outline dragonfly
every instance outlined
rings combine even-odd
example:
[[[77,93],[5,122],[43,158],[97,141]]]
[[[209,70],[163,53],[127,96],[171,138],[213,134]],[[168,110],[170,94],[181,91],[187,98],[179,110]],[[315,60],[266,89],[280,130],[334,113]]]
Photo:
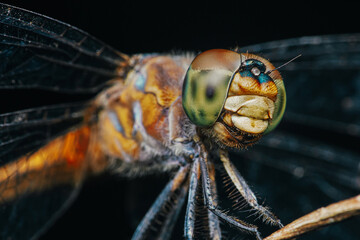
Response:
[[[168,172],[171,178],[135,231],[132,239],[168,239],[182,208],[186,202],[184,232],[187,239],[200,238],[220,239],[223,235],[221,222],[258,240],[263,237],[257,226],[237,217],[237,212],[222,206],[221,187],[229,189],[225,195],[238,205],[248,205],[252,215],[278,227],[282,227],[280,219],[259,201],[244,179],[256,181],[256,174],[270,175],[265,179],[273,179],[274,170],[295,176],[302,181],[307,178],[315,179],[318,194],[330,201],[348,197],[359,189],[359,155],[357,148],[359,137],[359,98],[357,78],[359,71],[359,35],[343,35],[307,37],[260,44],[234,50],[210,50],[200,54],[138,54],[131,56],[119,52],[77,28],[42,15],[0,3],[1,89],[5,91],[37,91],[41,93],[62,93],[72,99],[81,97],[81,101],[44,106],[0,114],[1,181],[0,186],[1,205],[0,232],[2,238],[13,239],[38,238],[71,204],[85,180],[92,176],[107,172],[133,177],[159,172]],[[294,208],[309,210],[300,197],[287,201]],[[243,159],[243,169],[260,166],[256,171],[237,171],[235,159]],[[227,149],[245,148],[259,141],[251,150],[228,154]],[[300,53],[302,57],[286,67],[275,69]],[[278,201],[283,212],[275,212],[280,216],[288,216],[284,201]],[[224,185],[216,184],[219,170],[224,176]],[[346,234],[356,236],[357,228],[350,226]],[[273,130],[283,117],[285,122],[279,129]],[[260,191],[266,196],[274,195],[266,191]],[[289,103],[284,117],[285,102]],[[286,79],[286,94],[282,76]]]

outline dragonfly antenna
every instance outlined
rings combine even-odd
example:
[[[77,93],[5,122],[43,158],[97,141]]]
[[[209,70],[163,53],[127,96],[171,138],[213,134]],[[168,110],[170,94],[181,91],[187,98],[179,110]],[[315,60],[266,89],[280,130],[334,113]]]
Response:
[[[299,54],[299,55],[293,58],[281,65],[272,70],[270,70],[267,72],[265,73],[268,74],[272,72],[272,71],[277,70],[287,65],[298,58],[302,56],[302,54]]]

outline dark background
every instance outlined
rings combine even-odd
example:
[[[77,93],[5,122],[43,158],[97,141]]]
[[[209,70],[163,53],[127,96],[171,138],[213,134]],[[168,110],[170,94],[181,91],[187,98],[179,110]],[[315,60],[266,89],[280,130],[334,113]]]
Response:
[[[168,1],[160,3],[149,1],[142,3],[135,1],[84,1],[80,0],[46,1],[35,0],[31,1],[19,1],[13,0],[4,2],[40,13],[65,22],[84,30],[119,50],[129,54],[133,53],[181,51],[196,51],[214,48],[225,48],[248,45],[268,41],[310,35],[359,32],[357,8],[348,4],[342,4],[338,2],[325,5],[317,4],[307,4],[292,1],[287,4],[266,4],[255,1],[218,1],[214,3],[199,3],[179,1]]]
[[[218,1],[214,3],[194,3],[174,1],[168,1],[162,4],[150,2],[142,3],[138,1],[117,1],[113,3],[102,1],[95,2],[74,0],[63,0],[61,1],[2,1],[9,4],[37,12],[68,23],[86,31],[106,43],[127,54],[153,52],[201,51],[213,48],[232,48],[236,46],[244,46],[262,42],[303,36],[360,32],[358,21],[357,7],[346,4],[342,5],[337,2],[330,5],[313,4],[306,5],[301,2],[292,1],[286,5],[274,4],[264,4],[259,1],[236,1],[232,2]],[[71,208],[56,223],[42,239],[73,239],[77,238],[84,239],[90,238],[109,239],[127,239],[134,230],[136,223],[150,205],[167,180],[166,176],[151,176],[140,179],[132,180],[119,177],[106,175],[92,179],[86,183],[80,195]],[[128,199],[139,199],[136,203]],[[180,227],[176,234],[182,234]]]

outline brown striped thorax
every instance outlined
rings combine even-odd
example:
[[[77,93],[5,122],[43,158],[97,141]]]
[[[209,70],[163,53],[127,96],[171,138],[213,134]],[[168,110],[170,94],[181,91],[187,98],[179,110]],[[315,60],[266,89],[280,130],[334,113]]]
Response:
[[[183,85],[182,102],[186,114],[193,123],[199,127],[202,133],[219,143],[222,146],[239,148],[250,145],[257,141],[262,135],[271,131],[278,125],[284,113],[286,102],[286,96],[285,89],[281,75],[269,61],[256,55],[247,53],[238,53],[233,51],[220,49],[214,49],[199,54],[193,61],[187,71]]]

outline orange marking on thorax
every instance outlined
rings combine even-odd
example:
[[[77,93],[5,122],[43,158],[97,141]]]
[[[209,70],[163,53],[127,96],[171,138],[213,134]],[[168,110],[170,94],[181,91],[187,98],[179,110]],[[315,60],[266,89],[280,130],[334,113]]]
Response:
[[[162,141],[162,133],[161,129],[167,128],[165,120],[164,108],[160,106],[156,100],[156,99],[152,94],[148,94],[144,96],[144,97],[140,102],[142,110],[143,119],[142,123],[147,133],[156,139],[160,141]]]
[[[146,66],[147,72],[147,76],[145,88],[145,91],[154,93],[157,99],[158,104],[164,107],[169,107],[172,103],[181,93],[182,87],[179,80],[183,77],[186,70],[182,67],[177,65],[174,60],[168,57],[160,56],[162,57],[156,57],[151,59]]]
[[[128,137],[121,134],[114,126],[106,112],[102,112],[100,115],[100,124],[101,129],[100,133],[101,135],[100,139],[100,143],[107,153],[108,155],[120,158],[121,159],[126,160],[126,155],[128,155],[134,159],[137,158],[140,150],[140,146],[136,140],[132,136]],[[119,112],[121,113],[122,108],[118,108]]]

